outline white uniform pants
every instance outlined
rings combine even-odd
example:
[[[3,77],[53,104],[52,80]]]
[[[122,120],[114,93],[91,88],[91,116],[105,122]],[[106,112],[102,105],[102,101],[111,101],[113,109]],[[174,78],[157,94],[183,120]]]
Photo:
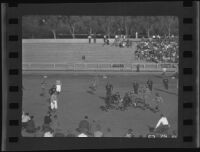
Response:
[[[60,93],[61,91],[61,85],[56,85],[56,91]]]
[[[54,99],[51,103],[51,109],[54,110],[52,109],[57,109],[58,108],[57,105],[57,101],[55,100]]]

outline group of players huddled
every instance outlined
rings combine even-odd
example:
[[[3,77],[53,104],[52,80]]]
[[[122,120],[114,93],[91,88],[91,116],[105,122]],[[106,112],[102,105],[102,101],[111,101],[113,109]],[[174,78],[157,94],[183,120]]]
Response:
[[[105,87],[106,91],[105,104],[105,106],[100,106],[100,107],[103,111],[107,111],[113,109],[124,111],[125,110],[129,107],[139,108],[143,110],[148,109],[155,113],[160,111],[159,107],[161,103],[165,102],[164,101],[160,94],[156,92],[154,96],[152,92],[153,88],[153,81],[150,79],[148,79],[145,85],[140,84],[136,81],[135,80],[132,84],[133,89],[125,93],[123,97],[121,97],[119,92],[113,92],[113,86],[109,81]],[[164,77],[163,80],[163,85],[166,90],[168,90],[169,86],[169,81],[167,77]],[[149,102],[150,98],[153,101]]]

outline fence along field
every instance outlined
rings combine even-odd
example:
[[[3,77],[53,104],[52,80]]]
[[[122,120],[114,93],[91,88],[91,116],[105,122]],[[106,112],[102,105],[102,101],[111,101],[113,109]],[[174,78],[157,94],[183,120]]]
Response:
[[[141,71],[157,71],[157,72],[161,71],[163,67],[167,67],[169,71],[175,71],[177,64],[175,63],[151,63],[139,62],[135,60],[134,53],[136,49],[136,43],[141,39],[132,39],[134,45],[130,48],[121,48],[113,46],[102,46],[103,40],[101,39],[97,39],[96,44],[88,44],[88,39],[23,39],[22,44],[23,57],[22,70],[62,70],[67,71],[65,70],[74,71],[94,71],[92,70],[99,71],[135,71],[138,63]],[[85,61],[81,60],[82,56],[86,57]],[[113,39],[111,39],[112,44]]]

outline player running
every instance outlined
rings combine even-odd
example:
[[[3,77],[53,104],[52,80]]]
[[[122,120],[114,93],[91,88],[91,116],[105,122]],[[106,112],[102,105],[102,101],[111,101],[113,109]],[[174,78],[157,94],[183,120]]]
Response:
[[[50,107],[53,112],[55,112],[58,108],[57,102],[58,98],[57,100],[57,95],[55,91],[51,96],[50,101]]]
[[[45,96],[45,89],[47,85],[47,84],[46,80],[47,76],[43,76],[43,80],[41,84],[41,92],[40,96]]]

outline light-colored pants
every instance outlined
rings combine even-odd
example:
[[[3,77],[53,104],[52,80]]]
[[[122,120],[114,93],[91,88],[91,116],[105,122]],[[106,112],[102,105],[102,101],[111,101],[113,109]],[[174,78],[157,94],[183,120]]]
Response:
[[[57,105],[57,101],[55,100],[54,99],[51,103],[51,109],[54,110],[52,109],[57,109],[58,108]]]
[[[61,85],[56,85],[56,91],[60,93],[61,91]]]

